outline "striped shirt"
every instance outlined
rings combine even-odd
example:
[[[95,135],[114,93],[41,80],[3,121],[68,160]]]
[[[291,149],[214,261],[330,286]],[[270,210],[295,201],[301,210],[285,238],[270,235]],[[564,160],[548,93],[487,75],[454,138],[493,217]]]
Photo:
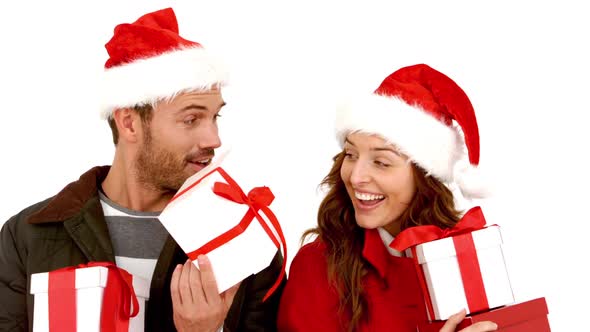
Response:
[[[151,285],[151,279],[153,275],[156,264],[168,235],[167,231],[158,219],[160,212],[143,212],[130,210],[119,205],[112,201],[101,192],[99,192],[100,201],[104,214],[114,251],[116,265],[134,275],[146,279]]]

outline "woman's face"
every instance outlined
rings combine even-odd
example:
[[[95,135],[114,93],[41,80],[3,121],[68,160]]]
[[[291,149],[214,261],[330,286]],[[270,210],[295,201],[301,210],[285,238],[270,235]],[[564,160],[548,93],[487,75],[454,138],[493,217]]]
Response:
[[[354,206],[356,222],[361,227],[369,229],[383,227],[394,236],[399,232],[399,224],[398,220],[410,203],[416,191],[412,166],[407,157],[399,152],[392,144],[387,144],[385,140],[377,136],[360,133],[354,133],[347,136],[344,148],[345,157],[341,169],[341,176]]]

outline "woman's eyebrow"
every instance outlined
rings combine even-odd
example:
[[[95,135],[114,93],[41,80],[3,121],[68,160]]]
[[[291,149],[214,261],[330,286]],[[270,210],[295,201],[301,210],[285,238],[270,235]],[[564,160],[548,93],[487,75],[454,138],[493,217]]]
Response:
[[[374,147],[376,148],[371,148],[371,151],[387,151],[392,152],[397,155],[401,157],[401,153],[392,147]]]

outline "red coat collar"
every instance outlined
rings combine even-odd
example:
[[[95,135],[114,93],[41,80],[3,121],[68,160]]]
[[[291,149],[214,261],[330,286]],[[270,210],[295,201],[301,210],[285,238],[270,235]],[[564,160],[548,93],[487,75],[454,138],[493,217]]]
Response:
[[[365,229],[365,243],[363,249],[363,256],[375,269],[381,278],[385,279],[390,264],[394,263],[398,263],[404,260],[411,259],[404,256],[403,254],[391,249],[391,251],[396,253],[390,253],[389,249],[379,233],[379,229]]]
[[[399,260],[406,260],[406,257],[398,257],[390,254],[377,229],[366,229],[365,232],[364,245],[362,255],[377,271],[381,278],[385,278],[390,264]]]

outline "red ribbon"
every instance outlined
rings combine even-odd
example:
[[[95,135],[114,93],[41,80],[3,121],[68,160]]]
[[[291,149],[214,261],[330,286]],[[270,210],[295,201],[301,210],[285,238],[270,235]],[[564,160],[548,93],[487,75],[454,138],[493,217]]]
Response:
[[[285,275],[287,256],[287,252],[286,241],[281,227],[276,216],[268,207],[274,199],[274,195],[268,187],[258,187],[254,188],[246,195],[232,177],[220,167],[217,167],[202,178],[181,192],[174,196],[172,200],[177,198],[195,186],[203,179],[215,171],[217,171],[228,183],[216,182],[213,188],[213,192],[217,195],[239,204],[244,204],[249,207],[248,211],[237,225],[211,240],[196,250],[186,254],[192,260],[196,260],[199,255],[205,255],[227,243],[241,234],[245,231],[255,218],[278,249],[283,248],[283,262],[280,274],[274,284],[264,296],[263,301],[266,301],[276,290],[279,286]],[[260,215],[258,211],[262,211],[268,218],[270,222],[276,231],[280,241],[276,239],[276,237],[272,230]]]
[[[442,229],[434,225],[417,226],[408,228],[398,234],[394,239],[390,245],[391,248],[401,252],[409,248],[423,243],[430,242],[435,240],[473,232],[473,231],[485,228],[486,222],[481,208],[478,206],[471,209],[458,221],[454,227],[450,228]]]
[[[76,304],[75,269],[100,266],[108,269],[107,283],[103,295],[100,332],[127,332],[130,318],[136,316],[139,311],[139,304],[132,283],[132,276],[126,271],[109,262],[91,262],[71,267],[64,268],[49,272],[48,276],[49,318],[49,332],[77,332],[76,313],[77,308]]]
[[[469,310],[471,312],[481,311],[489,308],[486,294],[475,246],[471,232],[485,228],[486,221],[480,206],[470,209],[454,227],[446,229],[442,229],[433,225],[417,226],[409,228],[399,233],[389,246],[398,251],[403,251],[411,247],[413,259],[417,267],[419,280],[425,296],[427,300],[427,308],[430,312],[430,316],[434,319],[434,314],[432,300],[427,289],[423,270],[419,268],[418,259],[416,253],[415,246],[424,243],[448,237],[453,237],[454,246],[456,251],[458,263]]]

